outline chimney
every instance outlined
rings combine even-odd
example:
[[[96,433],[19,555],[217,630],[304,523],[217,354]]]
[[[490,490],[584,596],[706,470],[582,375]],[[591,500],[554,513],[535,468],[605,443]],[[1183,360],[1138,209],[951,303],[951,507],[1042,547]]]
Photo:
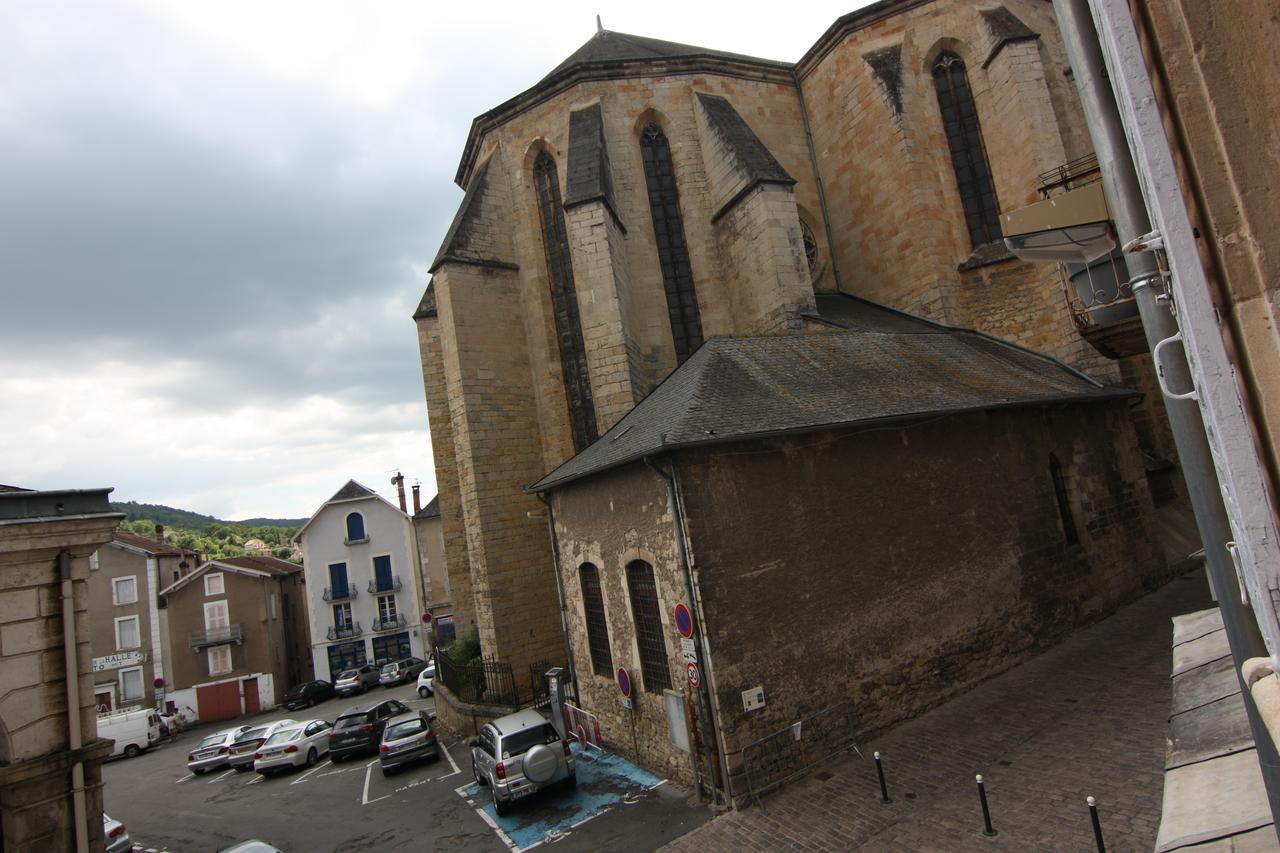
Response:
[[[400,509],[407,514],[406,496],[404,486],[404,477],[398,470],[390,482],[397,487],[398,499]]]
[[[415,483],[412,487],[412,500],[415,515],[416,514],[421,511],[420,496],[420,485]]]
[[[155,524],[155,539],[160,543],[165,543],[165,527],[161,524]]]

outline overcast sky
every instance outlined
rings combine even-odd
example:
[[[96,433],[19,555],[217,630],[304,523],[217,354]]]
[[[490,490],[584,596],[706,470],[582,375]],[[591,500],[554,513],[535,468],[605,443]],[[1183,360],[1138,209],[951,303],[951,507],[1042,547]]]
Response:
[[[495,3],[149,2],[0,1],[0,456],[0,483],[45,489],[115,486],[115,499],[163,503],[224,518],[308,516],[350,477],[390,497],[394,469],[434,495],[434,477],[415,329],[410,316],[427,281],[426,269],[462,196],[453,178],[470,120],[532,84],[593,34],[597,12],[609,29],[785,60],[796,60],[838,16],[865,2],[750,5],[674,3]]]

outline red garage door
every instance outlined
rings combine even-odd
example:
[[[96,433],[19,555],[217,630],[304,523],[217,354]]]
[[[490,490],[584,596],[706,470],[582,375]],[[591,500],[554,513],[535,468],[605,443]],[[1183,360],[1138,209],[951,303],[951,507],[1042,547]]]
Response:
[[[206,722],[230,719],[241,716],[240,686],[238,681],[197,687],[197,710],[201,722]]]

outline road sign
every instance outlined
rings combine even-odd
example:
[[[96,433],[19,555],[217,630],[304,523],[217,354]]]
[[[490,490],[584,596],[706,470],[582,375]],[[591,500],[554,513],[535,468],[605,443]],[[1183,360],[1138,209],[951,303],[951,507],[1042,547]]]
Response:
[[[700,684],[700,673],[697,663],[691,662],[686,664],[687,674],[689,685],[693,688],[697,688]]]
[[[616,673],[617,682],[623,697],[630,698],[632,694],[632,683],[629,674],[625,668],[619,667]]]
[[[675,607],[675,623],[678,631],[683,638],[691,638],[693,634],[693,621],[690,612],[684,603],[678,603]]]
[[[690,638],[682,638],[680,640],[681,651],[684,662],[689,663],[697,663],[697,657],[695,641]]]

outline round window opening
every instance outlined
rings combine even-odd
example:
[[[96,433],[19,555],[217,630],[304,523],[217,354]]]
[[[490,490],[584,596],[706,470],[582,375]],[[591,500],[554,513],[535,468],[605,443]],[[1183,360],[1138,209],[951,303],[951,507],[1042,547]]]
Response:
[[[816,274],[818,263],[818,245],[815,237],[810,227],[802,220],[800,224],[802,235],[803,248],[811,277]]]

